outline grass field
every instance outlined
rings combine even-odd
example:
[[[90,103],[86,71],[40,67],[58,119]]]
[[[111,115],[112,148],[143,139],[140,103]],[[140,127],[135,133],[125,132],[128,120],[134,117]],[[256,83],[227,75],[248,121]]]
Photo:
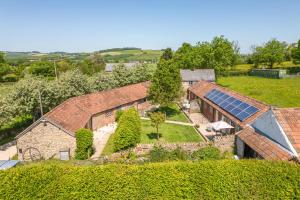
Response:
[[[160,139],[159,140],[163,142],[175,143],[186,142],[198,142],[203,141],[203,139],[196,131],[193,127],[189,126],[185,126],[181,125],[164,123],[165,124],[162,124],[159,130],[160,135]],[[147,120],[142,120],[142,128],[141,143],[144,144],[153,143],[157,142],[157,137],[156,130],[155,128],[151,126],[151,122]],[[108,155],[113,153],[113,134],[109,139],[103,151],[102,155]]]
[[[243,76],[245,77],[223,77],[218,79],[218,84],[251,97],[271,105],[281,107],[300,107],[300,77],[296,78],[274,79],[263,78],[257,77]]]
[[[241,64],[239,65],[235,65],[233,68],[233,70],[243,71],[247,71],[253,68],[253,65],[251,64]],[[282,62],[281,64],[276,64],[275,63],[274,68],[284,68],[298,66],[300,65],[296,65],[291,61],[284,61],[286,62]]]
[[[174,105],[171,105],[167,107],[161,107],[156,110],[167,114],[166,115],[167,120],[176,121],[185,122],[189,122],[189,121],[182,111],[180,109],[178,105],[176,104],[172,104]]]

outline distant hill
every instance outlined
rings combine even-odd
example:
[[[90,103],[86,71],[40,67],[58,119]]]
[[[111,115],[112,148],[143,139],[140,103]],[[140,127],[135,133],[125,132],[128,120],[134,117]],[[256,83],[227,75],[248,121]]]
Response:
[[[37,51],[25,52],[6,52],[6,60],[10,63],[14,63],[30,61],[43,60],[54,60],[58,59],[65,58],[73,60],[80,60],[84,59],[90,55],[96,53],[100,53],[103,57],[106,62],[130,62],[134,61],[149,62],[157,62],[162,53],[162,50],[144,50],[140,48],[130,47],[126,47],[124,48],[115,48],[102,50],[90,53],[77,53],[59,52],[61,51],[46,53],[42,53]]]

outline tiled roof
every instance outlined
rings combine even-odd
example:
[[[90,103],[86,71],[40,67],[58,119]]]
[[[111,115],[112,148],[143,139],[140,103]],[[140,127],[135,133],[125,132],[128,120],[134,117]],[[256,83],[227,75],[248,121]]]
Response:
[[[44,117],[56,123],[65,129],[74,132],[80,128],[83,128],[87,123],[90,118],[94,115],[117,107],[126,104],[145,98],[147,95],[147,89],[150,83],[148,82],[144,82],[114,89],[80,96],[71,98],[65,101],[61,104],[46,114]]]
[[[180,73],[183,81],[197,81],[202,80],[211,81],[215,81],[215,74],[214,69],[199,69],[191,70],[184,69],[180,70]]]
[[[194,94],[202,99],[217,110],[229,118],[229,119],[243,127],[252,122],[260,116],[265,112],[269,110],[269,106],[252,98],[243,95],[220,86],[214,83],[202,80],[197,83],[191,86],[188,90],[192,92]],[[220,107],[215,104],[204,97],[208,92],[212,90],[213,89],[217,89],[221,91],[242,101],[254,106],[259,109],[259,111],[244,121],[242,122]]]
[[[294,148],[300,156],[300,108],[275,108],[277,109],[273,109],[273,111],[277,120],[281,126]]]
[[[265,159],[272,160],[291,160],[293,157],[291,153],[290,153],[278,144],[272,141],[266,137],[256,132],[255,131],[252,127],[249,126],[237,133],[237,136],[249,146],[262,157]]]

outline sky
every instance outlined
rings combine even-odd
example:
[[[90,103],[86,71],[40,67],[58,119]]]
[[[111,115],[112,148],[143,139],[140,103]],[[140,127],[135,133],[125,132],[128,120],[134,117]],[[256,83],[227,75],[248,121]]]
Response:
[[[300,39],[300,0],[180,0],[50,0],[0,0],[0,50],[7,51],[32,51],[51,52],[55,51],[78,52],[90,52],[109,48],[126,47],[137,47],[145,49],[162,49],[170,46],[175,50],[184,42],[195,44],[202,41],[211,41],[213,37],[223,35],[230,40],[238,41],[243,54],[249,52],[252,45],[260,45],[272,38],[291,43]]]

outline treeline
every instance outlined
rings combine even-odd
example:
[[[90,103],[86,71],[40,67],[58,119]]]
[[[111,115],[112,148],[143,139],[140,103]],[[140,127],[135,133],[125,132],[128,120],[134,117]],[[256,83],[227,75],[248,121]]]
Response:
[[[223,36],[215,37],[212,41],[200,42],[194,45],[187,43],[183,43],[181,47],[174,52],[170,49],[166,49],[164,55],[166,59],[171,59],[173,65],[174,65],[181,69],[190,69],[213,68],[218,72],[221,72],[230,69],[238,64],[253,64],[253,67],[266,67],[273,68],[274,64],[279,64],[285,61],[292,61],[296,64],[300,64],[300,39],[297,43],[289,44],[273,39],[272,39],[261,45],[252,47],[252,53],[246,55],[240,54],[240,50],[238,42],[234,41],[230,41]]]
[[[23,78],[30,75],[48,78],[49,79],[54,79],[54,77],[58,77],[60,74],[69,70],[73,70],[77,69],[84,74],[88,75],[92,75],[98,72],[104,71],[105,67],[105,62],[100,54],[92,54],[84,59],[78,60],[73,60],[68,58],[52,59],[30,62],[26,62],[14,65],[9,64],[6,60],[4,53],[0,53],[0,82],[14,82]]]
[[[149,66],[144,64],[145,65],[139,65],[128,70],[124,65],[120,65],[115,68],[112,73],[97,73],[92,76],[85,75],[79,70],[71,70],[60,74],[59,79],[50,80],[44,79],[46,78],[34,77],[26,78],[22,79],[15,84],[13,88],[4,98],[0,99],[0,127],[11,121],[14,117],[22,116],[27,114],[33,117],[34,120],[39,118],[43,112],[45,113],[61,103],[68,98],[90,93],[93,92],[100,91],[135,83],[146,81],[151,79],[154,69]],[[42,106],[42,111],[40,107],[40,106]]]

